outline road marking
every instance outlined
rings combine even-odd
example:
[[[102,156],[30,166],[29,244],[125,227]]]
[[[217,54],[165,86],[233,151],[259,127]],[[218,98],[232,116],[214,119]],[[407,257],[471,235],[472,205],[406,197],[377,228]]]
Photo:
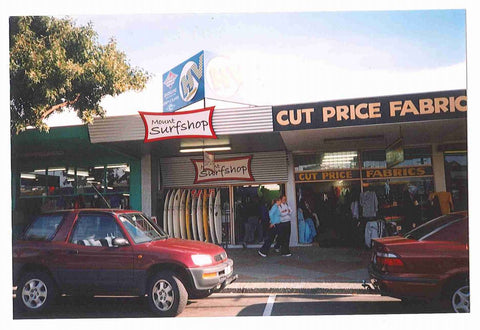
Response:
[[[271,316],[271,314],[275,300],[276,296],[275,294],[269,296],[265,309],[263,313],[263,316]]]

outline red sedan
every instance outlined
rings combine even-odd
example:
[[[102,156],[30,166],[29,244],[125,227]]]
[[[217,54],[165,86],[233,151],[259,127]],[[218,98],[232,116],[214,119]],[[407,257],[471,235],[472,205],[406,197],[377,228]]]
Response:
[[[458,312],[470,312],[469,265],[468,236],[468,214],[464,212],[458,212],[436,218],[416,228],[403,236],[398,236],[375,239],[372,250],[372,258],[369,267],[370,280],[375,288],[383,295],[395,297],[404,300],[447,300],[453,311]]]

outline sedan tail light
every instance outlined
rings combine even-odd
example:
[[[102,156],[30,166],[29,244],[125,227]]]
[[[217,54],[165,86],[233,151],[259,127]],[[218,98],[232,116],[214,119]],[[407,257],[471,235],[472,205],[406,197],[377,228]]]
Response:
[[[403,267],[405,265],[399,256],[393,253],[383,252],[376,252],[374,259],[374,263],[383,271],[389,271],[391,272]]]

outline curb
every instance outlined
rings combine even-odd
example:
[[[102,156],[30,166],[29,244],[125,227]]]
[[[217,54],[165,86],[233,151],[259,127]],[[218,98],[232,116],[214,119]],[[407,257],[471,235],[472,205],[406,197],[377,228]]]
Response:
[[[277,283],[273,282],[240,283],[236,282],[228,286],[221,291],[223,293],[288,293],[311,294],[378,294],[378,293],[362,287],[361,283],[330,283],[324,282],[320,283],[310,282],[306,283],[298,282]]]
[[[378,293],[368,291],[365,289],[350,289],[340,288],[336,289],[320,288],[308,289],[286,288],[229,288],[227,287],[220,292],[225,293],[283,293],[314,294],[376,294]]]

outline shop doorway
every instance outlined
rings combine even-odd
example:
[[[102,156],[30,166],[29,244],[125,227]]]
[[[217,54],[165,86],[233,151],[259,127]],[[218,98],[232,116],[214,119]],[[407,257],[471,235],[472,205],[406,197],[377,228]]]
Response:
[[[235,218],[234,225],[234,242],[237,244],[258,244],[264,240],[267,230],[269,222],[268,213],[274,199],[279,197],[285,194],[285,184],[267,184],[265,185],[245,185],[233,187],[233,201]]]
[[[306,222],[311,219],[314,225],[316,234],[315,240],[321,246],[352,246],[357,245],[360,239],[360,235],[356,227],[357,221],[353,216],[350,208],[353,201],[358,200],[360,192],[360,180],[351,181],[340,180],[336,181],[307,183],[297,183],[297,205],[301,208]],[[299,227],[299,236],[302,237],[302,228]],[[312,242],[307,238],[307,244]]]

